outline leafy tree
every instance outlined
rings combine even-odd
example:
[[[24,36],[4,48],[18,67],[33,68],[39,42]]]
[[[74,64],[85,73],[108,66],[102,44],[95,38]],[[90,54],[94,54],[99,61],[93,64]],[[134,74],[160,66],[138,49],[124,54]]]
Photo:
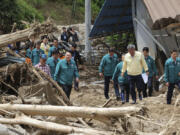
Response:
[[[26,21],[31,22],[35,19],[42,21],[43,20],[43,16],[34,8],[28,4],[25,0],[1,0],[0,3],[1,7],[0,5],[0,29],[3,33],[7,33],[11,31],[12,27],[12,26],[15,22],[17,25],[17,29],[22,29],[26,26],[20,21]]]
[[[46,4],[48,0],[26,0],[28,3],[37,8],[39,8],[45,4]]]
[[[125,52],[127,51],[126,46],[127,48],[127,45],[131,43],[136,44],[136,41],[134,33],[131,31],[127,32],[123,32],[118,34],[111,35],[113,36],[108,36],[105,38],[105,42],[109,44],[109,45],[113,47],[117,50],[120,50],[121,52]]]
[[[71,19],[70,23],[77,23],[84,22],[85,7],[85,0],[0,0],[0,27],[0,31],[3,31],[3,33],[7,33],[11,31],[12,27],[13,24],[16,23],[18,29],[22,29],[26,26],[20,22],[23,20],[31,23],[33,20],[42,21],[44,20],[44,17],[46,17],[50,16],[57,21],[65,19],[66,21],[64,22],[69,22],[70,18]],[[92,0],[92,21],[94,21],[98,14],[104,2],[104,0]],[[50,11],[45,14],[43,9],[44,5],[49,4],[49,3],[62,6],[66,8],[62,8],[68,11],[62,11],[67,13],[66,16],[57,13],[59,13],[60,12],[58,8],[56,9],[49,9]],[[67,19],[68,13],[71,17]],[[72,11],[72,16],[71,14]]]

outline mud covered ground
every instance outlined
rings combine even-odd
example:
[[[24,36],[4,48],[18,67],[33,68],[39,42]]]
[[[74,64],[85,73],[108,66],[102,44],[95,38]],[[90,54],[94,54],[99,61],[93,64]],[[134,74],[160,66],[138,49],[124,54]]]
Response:
[[[114,126],[115,130],[120,131],[119,134],[129,134],[136,135],[134,134],[147,135],[156,135],[160,134],[165,135],[178,135],[180,130],[180,110],[178,98],[179,93],[177,89],[174,93],[172,105],[167,105],[166,102],[166,95],[167,87],[166,87],[162,85],[159,92],[154,91],[153,96],[142,100],[142,101],[138,100],[136,105],[133,106],[135,106],[142,107],[146,108],[146,113],[145,111],[144,116],[139,116],[131,117],[125,116],[125,125],[122,124],[122,121],[120,122],[121,124],[119,126],[118,124]],[[72,91],[71,100],[75,105],[80,106],[85,106],[100,107],[107,101],[104,97],[103,90],[103,79],[98,77],[98,72],[97,67],[89,67],[84,71],[80,71],[81,81],[80,86],[80,90],[79,92],[73,91],[75,90]],[[122,104],[121,101],[116,101],[116,96],[115,98],[114,90],[111,83],[110,90],[110,96],[112,100],[111,100],[107,106],[108,107],[115,107],[132,106],[130,103]],[[105,126],[104,126],[104,128],[109,128]]]
[[[136,106],[129,103],[123,104],[119,101],[116,101],[114,90],[111,83],[110,88],[110,93],[111,101],[107,104],[106,108],[113,107],[121,107],[134,106],[142,108],[142,111],[138,113],[132,115],[126,114],[118,118],[111,118],[110,121],[111,124],[108,125],[104,123],[86,118],[84,120],[89,126],[91,128],[98,130],[110,132],[113,133],[109,135],[179,135],[180,129],[180,112],[179,101],[180,97],[177,89],[174,93],[172,105],[166,105],[166,93],[167,89],[165,86],[161,85],[162,86],[159,92],[154,92],[153,97],[144,99],[141,101],[138,100]],[[4,91],[1,95],[0,102],[3,103],[8,103],[23,104],[19,98],[16,93],[14,94],[18,97],[13,97],[13,99],[4,100],[3,96],[6,97],[6,96],[10,98],[8,91],[12,91],[8,85],[10,85],[20,92],[25,100],[27,104],[41,104],[39,105],[48,104],[59,105],[56,100],[52,102],[52,99],[56,99],[53,94],[54,87],[52,87],[52,84],[45,90],[46,84],[42,84],[33,73],[31,68],[25,65],[21,64],[13,64],[0,69],[0,77],[1,81],[0,85],[0,89]],[[103,78],[100,78],[98,74],[98,67],[94,66],[88,67],[86,65],[84,70],[80,70],[80,91],[76,91],[72,90],[71,101],[75,106],[102,107],[107,101],[104,97],[103,82]],[[18,125],[14,126],[4,125],[14,130],[18,130],[16,126],[20,129],[22,134],[45,135],[63,135],[59,133],[49,132],[30,126]],[[66,121],[66,125],[72,124],[72,123],[78,126],[84,127],[80,122],[75,119],[67,118]],[[39,119],[40,118],[45,121],[49,121],[47,117],[42,117],[38,116],[33,118]],[[0,117],[10,117],[5,115],[0,114]],[[61,119],[59,123],[64,124]],[[0,132],[2,126],[0,123]],[[49,98],[45,99],[48,94]],[[39,94],[36,92],[40,90]],[[14,135],[18,135],[16,132]],[[49,84],[47,81],[47,86]],[[45,94],[46,96],[42,96]]]

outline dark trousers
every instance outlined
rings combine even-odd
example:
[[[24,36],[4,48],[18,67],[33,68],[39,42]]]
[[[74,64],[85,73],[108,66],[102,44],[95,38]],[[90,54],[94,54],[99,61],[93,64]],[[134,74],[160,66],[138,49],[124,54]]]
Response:
[[[129,102],[129,99],[130,87],[128,83],[126,84],[122,84],[120,83],[119,85],[121,90],[121,94],[125,95],[126,97],[126,102]]]
[[[170,83],[168,88],[167,97],[167,104],[171,104],[171,101],[173,94],[174,89],[176,84],[180,90],[180,81],[177,83]]]
[[[151,97],[153,92],[153,77],[148,77],[148,81],[147,84],[144,84],[143,97],[146,98],[147,96]],[[148,92],[148,96],[147,93],[147,88],[149,90]]]
[[[79,88],[79,84],[76,80],[76,78],[74,78],[74,89],[78,89]],[[77,60],[76,62],[75,60],[78,71],[79,73],[79,68],[78,67]]]
[[[68,98],[70,98],[71,91],[72,89],[72,85],[60,84],[59,82],[59,84],[65,93]]]
[[[110,81],[112,78],[112,76],[104,76],[104,94],[106,98],[109,98],[109,85]],[[117,77],[114,82],[114,87],[116,96],[120,96],[119,92],[118,83]]]
[[[144,90],[144,83],[141,75],[134,76],[128,75],[128,79],[130,86],[130,91],[133,101],[137,102],[136,101],[136,95],[135,86],[137,86],[138,93],[141,94],[142,90]]]

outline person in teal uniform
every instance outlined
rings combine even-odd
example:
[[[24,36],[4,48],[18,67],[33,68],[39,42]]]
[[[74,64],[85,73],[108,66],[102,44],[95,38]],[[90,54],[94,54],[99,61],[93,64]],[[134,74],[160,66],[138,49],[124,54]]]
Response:
[[[36,43],[36,47],[37,48],[33,49],[32,54],[32,62],[33,66],[34,66],[40,62],[40,56],[45,53],[44,52],[42,49],[40,49],[41,42],[39,41],[37,41]]]
[[[147,65],[148,67],[149,74],[148,75],[148,80],[147,85],[146,83],[143,91],[143,97],[146,98],[147,96],[151,97],[153,92],[153,81],[154,75],[157,80],[158,78],[158,74],[154,59],[150,56],[149,55],[149,49],[148,47],[144,47],[143,50],[144,57]],[[149,90],[147,95],[147,89]],[[145,71],[142,72],[145,73]]]
[[[30,58],[31,60],[32,58],[32,51],[34,46],[30,41],[28,46],[30,47],[26,50],[26,57]]]
[[[121,95],[120,93],[121,97],[121,100],[124,105],[125,102],[129,102],[129,96],[130,90],[127,74],[127,70],[122,78],[121,73],[122,73],[121,70],[122,72],[123,63],[125,55],[126,54],[122,54],[121,57],[122,61],[116,66],[112,79],[114,82],[115,80],[118,76],[118,81],[121,91]],[[118,92],[117,90],[118,94],[117,92],[116,95],[119,94],[119,90]]]
[[[54,76],[54,80],[57,81],[57,82],[62,88],[66,94],[69,99],[70,97],[70,96],[72,88],[72,84],[74,77],[78,83],[79,81],[79,75],[76,64],[74,60],[72,60],[72,56],[70,52],[66,52],[65,57],[66,58],[62,60],[57,64],[56,69]]]
[[[110,48],[109,51],[109,53],[104,56],[101,61],[99,68],[99,73],[100,77],[103,77],[104,75],[104,94],[106,99],[109,99],[109,85],[110,81],[112,78],[115,68],[118,63],[118,58],[117,54],[114,53],[114,49],[112,48]],[[115,91],[118,91],[114,93],[118,94],[116,96],[118,101],[120,99],[120,95],[118,93],[119,90],[118,85],[118,81],[116,77],[116,80],[114,82],[114,87]]]
[[[54,75],[56,68],[56,66],[60,60],[58,57],[59,57],[59,52],[55,49],[52,53],[52,57],[50,57],[48,58],[46,63],[50,68],[52,78],[54,79]]]
[[[167,60],[165,64],[165,73],[164,80],[166,83],[167,88],[168,86],[167,99],[167,104],[171,104],[171,101],[173,93],[175,86],[176,84],[178,87],[180,91],[180,58],[176,56],[178,56],[177,50],[173,50],[171,53],[171,57],[168,59]]]
[[[48,57],[51,57],[52,56],[52,52],[56,49],[58,52],[62,49],[64,48],[58,44],[58,40],[56,39],[54,39],[53,44],[52,48],[51,46],[48,53]]]

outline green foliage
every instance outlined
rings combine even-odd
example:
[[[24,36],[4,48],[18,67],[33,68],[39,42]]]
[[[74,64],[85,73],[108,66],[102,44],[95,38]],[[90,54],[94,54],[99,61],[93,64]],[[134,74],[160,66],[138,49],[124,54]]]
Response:
[[[19,19],[24,20],[30,22],[32,22],[35,18],[35,20],[37,19],[39,21],[43,21],[43,17],[36,9],[31,6],[24,0],[16,0],[16,3],[19,9],[19,14],[21,18]]]
[[[18,29],[22,29],[26,26],[20,22],[22,21],[33,22],[33,20],[42,21],[46,18],[50,16],[51,17],[59,24],[58,22],[62,22],[60,24],[80,23],[84,22],[85,6],[85,0],[0,0],[0,29],[3,33],[7,33],[11,31],[12,27],[13,24],[16,23]],[[92,0],[92,21],[94,21],[98,14],[104,2],[104,0]]]
[[[48,0],[26,0],[28,3],[37,8],[39,8],[46,4]]]
[[[92,20],[95,20],[104,2],[104,0],[93,0],[91,1],[92,15]],[[85,10],[85,0],[77,0],[77,2],[78,10],[81,11],[82,14],[84,14]]]
[[[111,46],[116,48],[114,49],[121,50],[122,52],[126,52],[126,46],[131,43],[134,44],[136,43],[135,38],[135,36],[133,32],[123,32],[125,33],[115,34],[111,36],[107,36],[105,39],[105,42],[109,44]]]
[[[43,20],[43,16],[34,8],[28,4],[25,0],[1,0],[0,3],[1,7],[0,5],[0,30],[4,32],[2,33],[7,33],[11,31],[12,27],[12,26],[15,22],[17,25],[17,29],[22,29],[26,26],[20,21],[24,21],[31,22],[35,19],[41,21]]]
[[[98,14],[99,13],[102,6],[104,2],[104,0],[92,0],[92,19],[95,20]]]

